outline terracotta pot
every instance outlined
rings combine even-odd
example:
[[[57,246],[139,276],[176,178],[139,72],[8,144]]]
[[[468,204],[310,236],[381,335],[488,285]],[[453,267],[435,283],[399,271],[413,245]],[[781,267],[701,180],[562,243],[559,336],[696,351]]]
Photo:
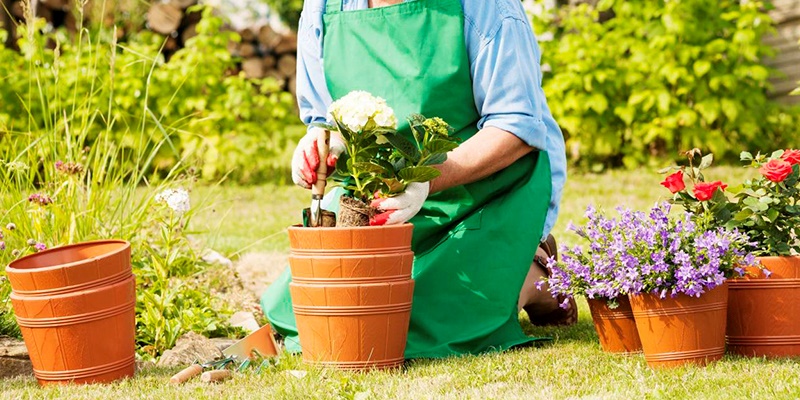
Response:
[[[336,285],[289,284],[303,352],[303,359],[309,363],[334,366],[349,369],[384,368],[397,367],[403,364],[414,284],[413,280],[394,282],[367,284]]]
[[[601,346],[604,351],[614,353],[638,353],[642,352],[642,347],[628,296],[618,298],[619,307],[613,309],[609,308],[606,299],[587,299],[595,328],[598,334]]]
[[[135,279],[131,272],[129,243],[122,241],[97,241],[55,248],[31,255],[13,262],[6,268],[12,288],[11,301],[39,383],[43,385],[55,383],[103,383],[134,375],[135,363]]]
[[[703,294],[700,298],[681,295],[674,298],[669,297],[662,299],[653,294],[630,295],[630,301],[646,360],[649,366],[656,368],[663,367],[673,367],[689,364],[703,365],[721,359],[725,350],[725,330],[728,295],[728,286],[725,284]]]
[[[290,288],[304,362],[346,369],[381,369],[397,367],[403,365],[414,284],[410,274],[414,255],[410,248],[413,225],[405,224],[400,226],[337,228],[313,228],[289,227],[291,253],[289,258],[292,276]]]
[[[733,353],[746,356],[767,357],[800,357],[800,256],[793,257],[762,257],[758,260],[773,273],[767,278],[757,269],[749,270],[757,276],[737,279],[730,281],[730,294],[727,335],[728,350]]]

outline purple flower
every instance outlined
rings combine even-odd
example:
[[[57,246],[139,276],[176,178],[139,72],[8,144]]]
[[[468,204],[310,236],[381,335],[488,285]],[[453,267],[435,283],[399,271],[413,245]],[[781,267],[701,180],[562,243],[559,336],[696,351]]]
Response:
[[[53,202],[52,198],[45,194],[38,193],[34,193],[29,196],[28,199],[29,202],[44,206],[51,204]]]
[[[4,250],[6,249],[6,245],[4,241],[0,241],[0,250]]]
[[[48,248],[47,247],[44,243],[36,243],[34,246],[35,249],[38,253],[38,251],[42,251]]]

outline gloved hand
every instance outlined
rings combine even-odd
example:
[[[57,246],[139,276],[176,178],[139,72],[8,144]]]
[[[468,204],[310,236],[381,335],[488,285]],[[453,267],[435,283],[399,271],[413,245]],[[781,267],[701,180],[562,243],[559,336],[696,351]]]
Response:
[[[370,225],[375,226],[401,224],[408,221],[418,213],[429,194],[430,186],[429,182],[420,183],[414,182],[408,185],[403,193],[394,197],[375,199],[371,204],[371,206],[383,212],[375,215],[370,221]]]
[[[309,189],[317,180],[317,176],[316,172],[320,161],[317,146],[318,131],[323,128],[311,128],[308,132],[299,142],[293,154],[291,165],[292,167],[292,179],[295,184],[304,188]],[[330,136],[330,142],[329,153],[326,163],[329,167],[328,174],[332,172],[340,155],[345,151],[345,144],[338,136],[332,132]]]

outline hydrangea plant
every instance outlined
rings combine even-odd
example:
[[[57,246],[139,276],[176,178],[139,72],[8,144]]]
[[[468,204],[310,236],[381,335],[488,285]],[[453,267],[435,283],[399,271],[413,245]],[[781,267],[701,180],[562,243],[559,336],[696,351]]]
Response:
[[[394,196],[403,192],[411,182],[426,182],[434,179],[440,175],[440,171],[432,166],[446,162],[447,153],[458,146],[458,140],[451,135],[453,129],[440,118],[427,118],[418,114],[411,115],[408,119],[412,135],[410,139],[398,132],[394,111],[387,105],[385,100],[363,91],[354,91],[332,103],[329,109],[329,118],[334,124],[317,123],[313,125],[341,133],[347,151],[338,158],[335,171],[330,176],[333,181],[347,191],[347,196],[366,203],[375,196]]]
[[[729,278],[743,275],[746,267],[758,264],[753,256],[744,249],[750,243],[747,235],[735,230],[720,228],[703,230],[693,220],[693,214],[685,213],[678,218],[670,219],[670,203],[662,203],[651,209],[648,214],[618,207],[619,218],[609,218],[599,211],[590,206],[585,215],[588,219],[586,226],[578,227],[570,224],[570,229],[589,242],[587,251],[581,246],[561,247],[562,261],[550,259],[548,265],[552,272],[547,281],[554,296],[560,295],[571,297],[583,295],[591,299],[606,299],[612,308],[616,307],[618,298],[629,294],[656,293],[662,298],[684,294],[697,297],[723,283]]]

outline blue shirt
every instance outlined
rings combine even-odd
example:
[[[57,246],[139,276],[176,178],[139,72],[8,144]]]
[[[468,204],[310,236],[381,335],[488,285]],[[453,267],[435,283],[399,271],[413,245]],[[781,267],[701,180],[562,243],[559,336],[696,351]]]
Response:
[[[542,239],[544,240],[555,224],[566,177],[566,156],[563,136],[548,107],[541,83],[540,50],[520,0],[461,0],[465,16],[465,41],[469,59],[475,105],[481,117],[477,128],[491,126],[510,132],[532,147],[547,151],[550,160],[552,177],[552,193]],[[304,123],[324,122],[332,98],[328,92],[322,62],[324,0],[305,0],[298,31],[297,92],[300,115]],[[368,8],[368,0],[343,0],[343,11]]]

